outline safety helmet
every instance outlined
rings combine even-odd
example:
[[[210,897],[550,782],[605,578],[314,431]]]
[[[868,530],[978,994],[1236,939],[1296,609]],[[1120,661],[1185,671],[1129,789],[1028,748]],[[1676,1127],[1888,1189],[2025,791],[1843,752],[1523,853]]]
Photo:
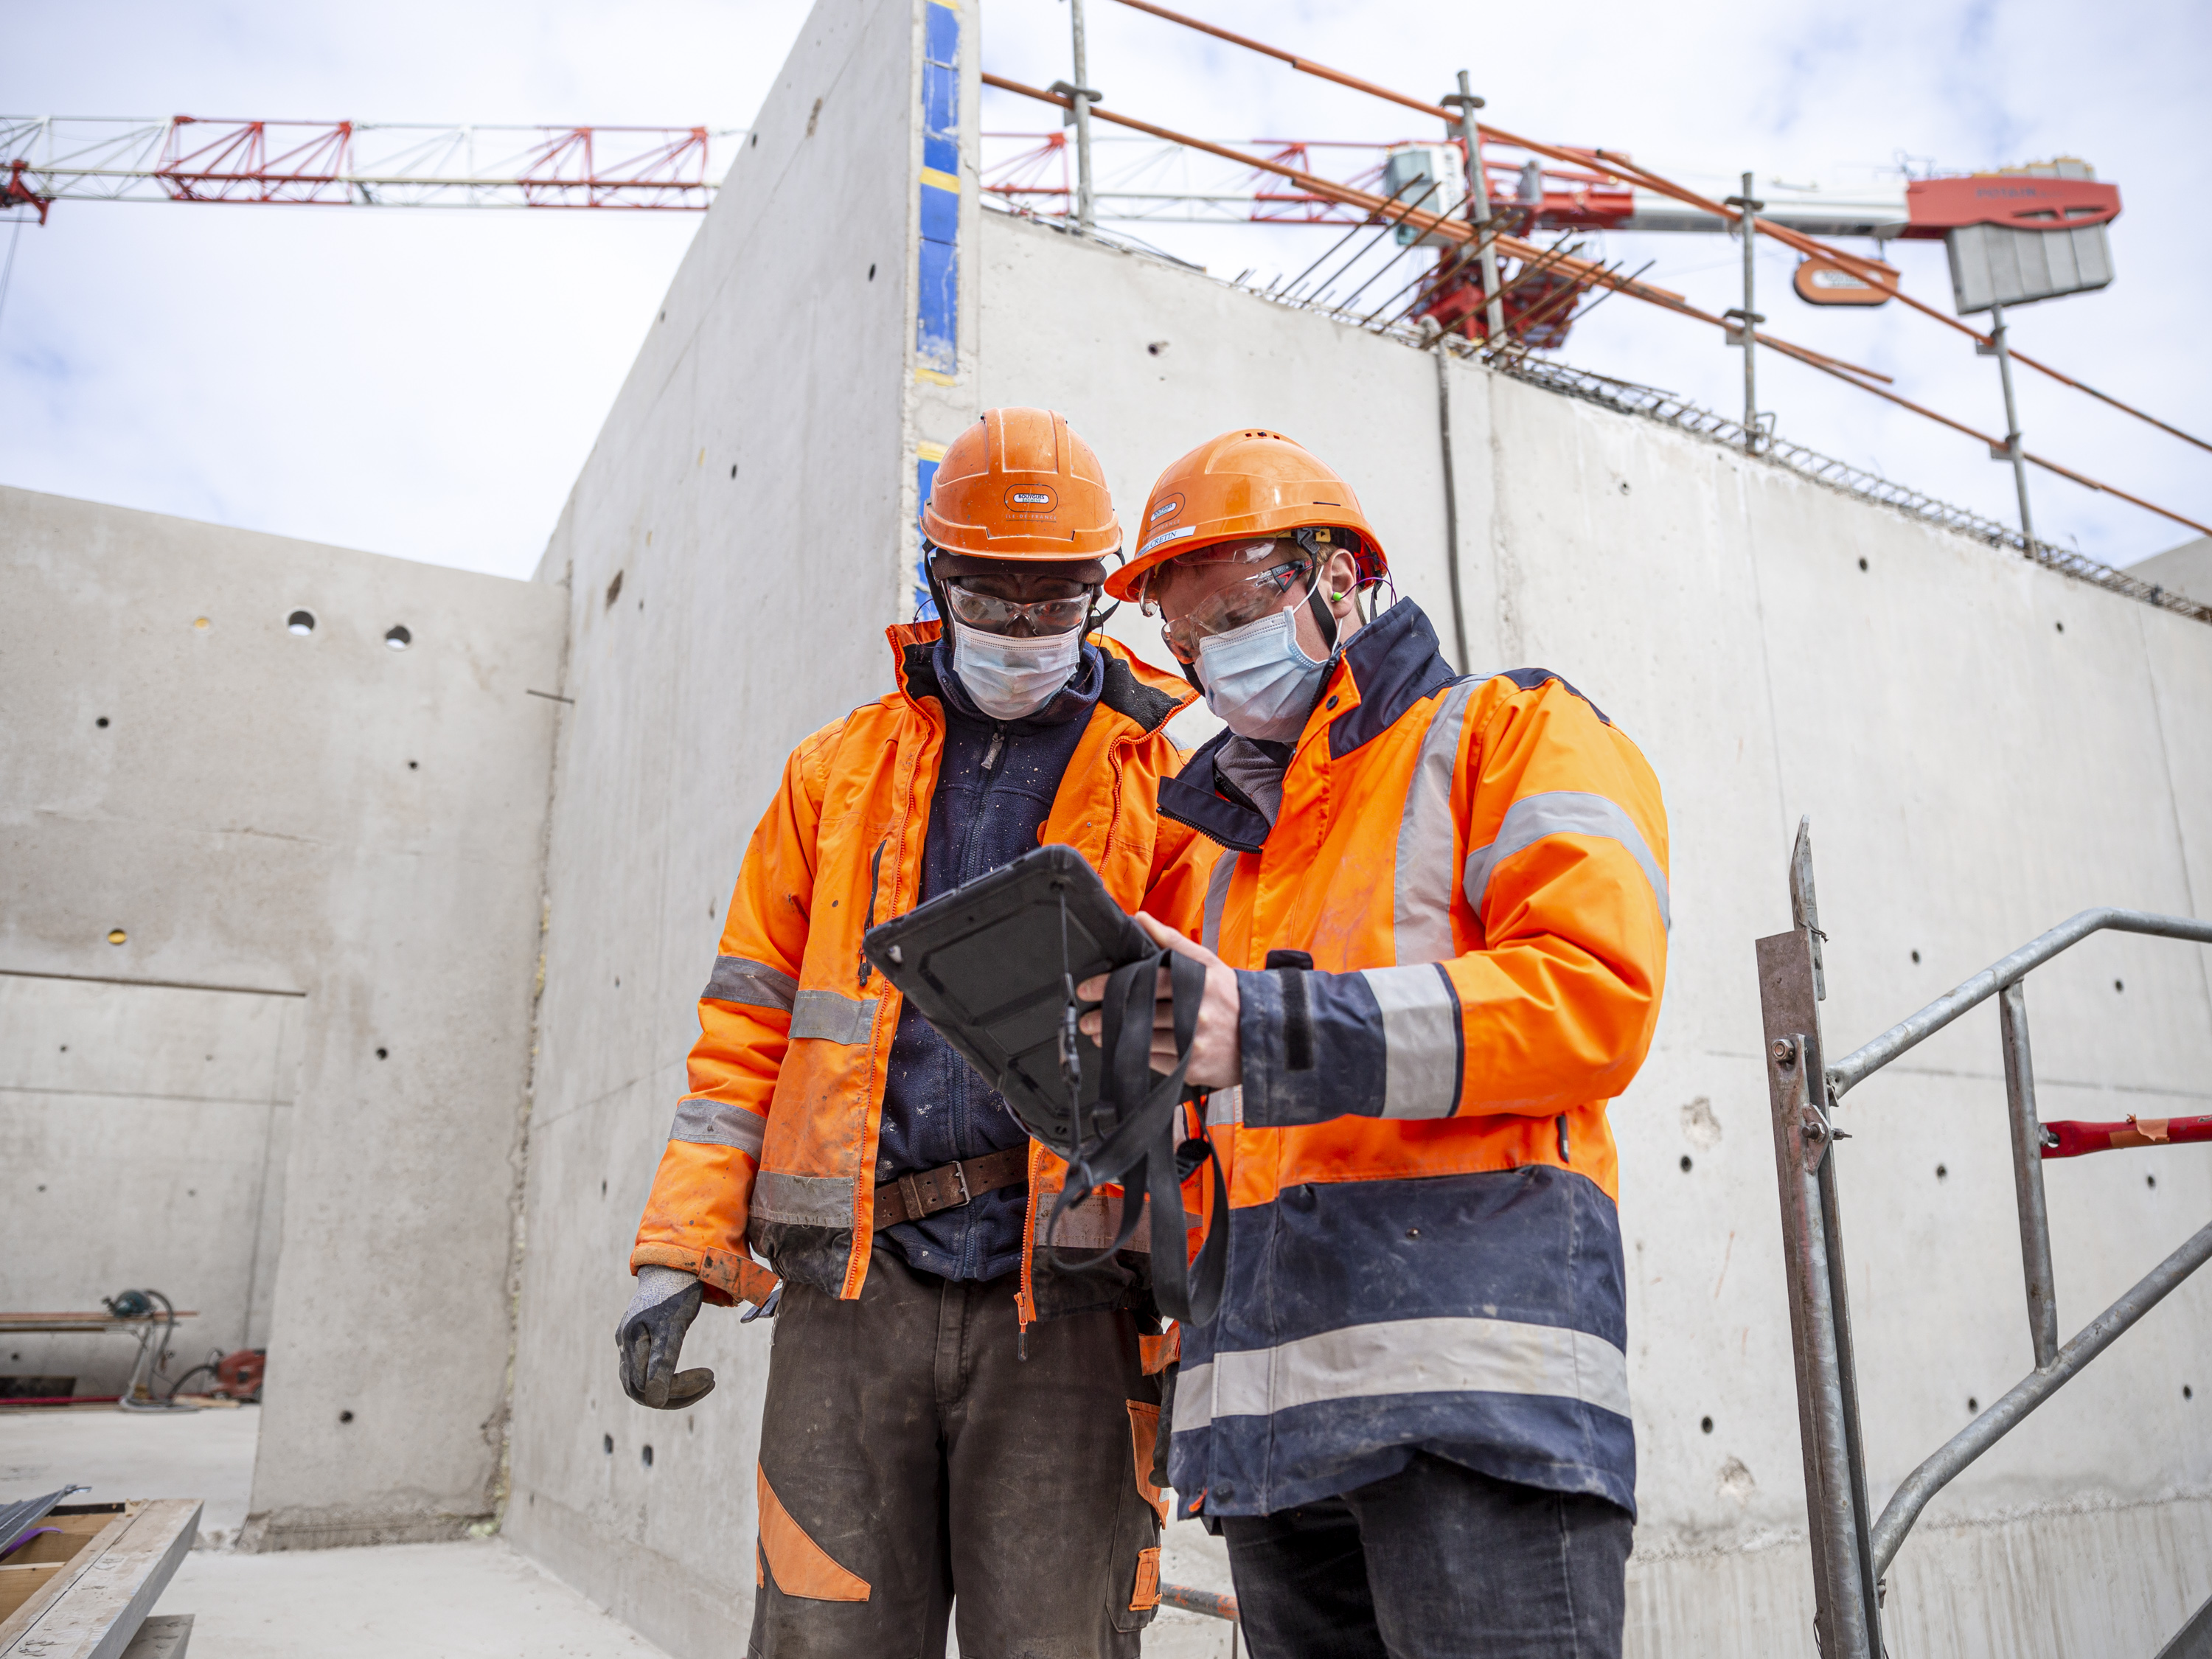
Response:
[[[950,445],[939,465],[922,516],[923,532],[933,545],[949,553],[1006,560],[1061,561],[1097,559],[1120,549],[1121,535],[1104,473],[1091,447],[1072,432],[1064,416],[1040,408],[1010,407],[987,410]]]
[[[1388,573],[1387,559],[1348,483],[1300,445],[1279,432],[1246,428],[1212,438],[1171,465],[1153,485],[1145,511],[1136,556],[1109,574],[1104,588],[1112,598],[1124,600],[1139,597],[1148,574],[1171,560],[1224,542],[1291,536],[1300,530],[1348,532],[1362,584],[1380,580]]]

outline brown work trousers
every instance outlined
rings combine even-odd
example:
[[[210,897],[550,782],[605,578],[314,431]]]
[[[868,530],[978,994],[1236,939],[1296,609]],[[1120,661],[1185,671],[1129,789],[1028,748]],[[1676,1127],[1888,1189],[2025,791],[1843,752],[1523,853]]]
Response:
[[[787,1282],[777,1312],[757,1482],[760,1512],[752,1659],[942,1659],[951,1612],[963,1659],[1133,1659],[1157,1601],[1161,1515],[1149,1480],[1158,1413],[1157,1379],[1143,1376],[1134,1317],[1110,1310],[1070,1315],[1031,1327],[1021,1358],[1012,1274],[984,1283],[947,1281],[915,1271],[879,1243],[857,1302]]]

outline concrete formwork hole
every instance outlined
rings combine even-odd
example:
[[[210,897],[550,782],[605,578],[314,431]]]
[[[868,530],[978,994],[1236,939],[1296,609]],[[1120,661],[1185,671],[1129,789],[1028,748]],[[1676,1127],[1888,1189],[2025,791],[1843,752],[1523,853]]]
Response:
[[[375,1049],[375,1057],[381,1061],[388,1058],[388,1049],[383,1047],[380,1047]]]
[[[303,636],[312,634],[316,626],[316,619],[313,613],[305,609],[294,611],[287,618],[287,625],[289,631],[295,635]]]
[[[1857,561],[1858,568],[1863,572],[1868,571],[1869,568],[1869,561],[1865,556],[1860,556]]]
[[[411,643],[411,632],[403,625],[395,625],[386,632],[384,637],[385,642],[389,648],[395,650],[405,650]]]
[[[603,1448],[605,1454],[611,1455],[614,1449],[614,1442],[611,1434],[603,1435]]]
[[[619,598],[621,592],[624,572],[619,568],[610,581],[605,592],[605,606],[611,609]]]
[[[1683,1154],[1680,1160],[1680,1169],[1686,1173],[1690,1172],[1694,1165],[1692,1157],[1687,1154]]]
[[[1714,1419],[1708,1415],[1702,1418],[1700,1423],[1701,1432],[1710,1435],[1714,1431]]]
[[[354,1413],[350,1408],[342,1409],[338,1414],[338,1419],[341,1424],[350,1424],[354,1419]]]
[[[1915,964],[1918,964],[1921,960],[1921,953],[1916,949],[1911,951],[1911,960]]]
[[[2193,1400],[2193,1391],[2190,1384],[2184,1383],[2182,1389],[2183,1396],[2185,1401]]]
[[[653,1462],[653,1449],[649,1443],[641,1447],[641,1461],[644,1467],[650,1468]]]
[[[1976,1397],[1969,1396],[1966,1404],[1967,1409],[1970,1414],[1977,1413],[1978,1410],[1978,1402]]]
[[[110,717],[101,716],[95,719],[95,725],[97,728],[105,729],[110,726]]]
[[[2155,1188],[2155,1175],[2146,1175],[2146,1184],[2148,1188]]]

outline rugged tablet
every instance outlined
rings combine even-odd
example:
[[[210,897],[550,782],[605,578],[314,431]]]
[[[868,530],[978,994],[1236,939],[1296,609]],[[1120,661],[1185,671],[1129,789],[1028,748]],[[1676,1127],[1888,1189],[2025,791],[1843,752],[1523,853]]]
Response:
[[[1074,1108],[1063,1070],[1061,1046],[1070,984],[1158,954],[1160,950],[1109,895],[1098,876],[1072,847],[1049,844],[867,932],[862,943],[871,962],[1007,1102],[1026,1130],[1065,1159],[1073,1158],[1077,1136]],[[1079,1038],[1073,1044],[1080,1070],[1079,1099],[1086,1109],[1098,1099],[1101,1085],[1101,1049],[1094,1041]]]

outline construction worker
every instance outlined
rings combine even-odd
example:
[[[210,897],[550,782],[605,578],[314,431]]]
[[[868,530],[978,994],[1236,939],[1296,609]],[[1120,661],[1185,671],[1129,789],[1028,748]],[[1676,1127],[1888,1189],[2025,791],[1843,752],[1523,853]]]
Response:
[[[638,1289],[617,1329],[622,1382],[634,1401],[665,1410],[692,1406],[713,1384],[710,1370],[678,1370],[680,1341],[702,1302],[749,1301],[776,1318],[758,1459],[754,1656],[941,1654],[956,1601],[959,1650],[974,1655],[1133,1656],[1156,1604],[1164,1494],[1152,1482],[1162,1352],[1139,1254],[1072,1274],[1036,1247],[1065,1168],[1029,1139],[1002,1099],[873,970],[860,950],[864,931],[1048,842],[1078,848],[1127,909],[1194,913],[1212,855],[1209,842],[1156,814],[1157,786],[1183,758],[1162,732],[1191,694],[1094,631],[1102,579],[1121,538],[1102,467],[1057,413],[1012,407],[988,411],[947,449],[923,513],[927,581],[944,618],[890,629],[896,689],[810,736],[796,750],[744,856],[699,1013],[701,1033],[630,1259]],[[1119,1195],[1098,1194],[1060,1221],[1056,1243],[1073,1254],[1114,1240]]]
[[[1215,438],[1171,465],[1152,490],[1138,556],[1108,580],[1110,595],[1139,599],[1227,729],[1161,790],[1161,809],[1224,847],[1200,908],[1202,947],[1146,920],[1153,937],[1207,969],[1187,1077],[1210,1087],[1204,1121],[1228,1172],[1226,1290],[1212,1322],[1181,1331],[1169,1471],[1179,1503],[1225,1535],[1246,1635],[1254,1656],[1618,1656],[1635,1490],[1615,1152],[1605,1112],[1644,1060],[1660,1006],[1668,929],[1666,825],[1656,780],[1632,743],[1574,686],[1540,668],[1461,677],[1443,658],[1428,618],[1408,599],[1375,608],[1386,556],[1348,484],[1297,443],[1251,429]],[[1158,1070],[1177,1053],[1164,970],[1152,1047]]]

